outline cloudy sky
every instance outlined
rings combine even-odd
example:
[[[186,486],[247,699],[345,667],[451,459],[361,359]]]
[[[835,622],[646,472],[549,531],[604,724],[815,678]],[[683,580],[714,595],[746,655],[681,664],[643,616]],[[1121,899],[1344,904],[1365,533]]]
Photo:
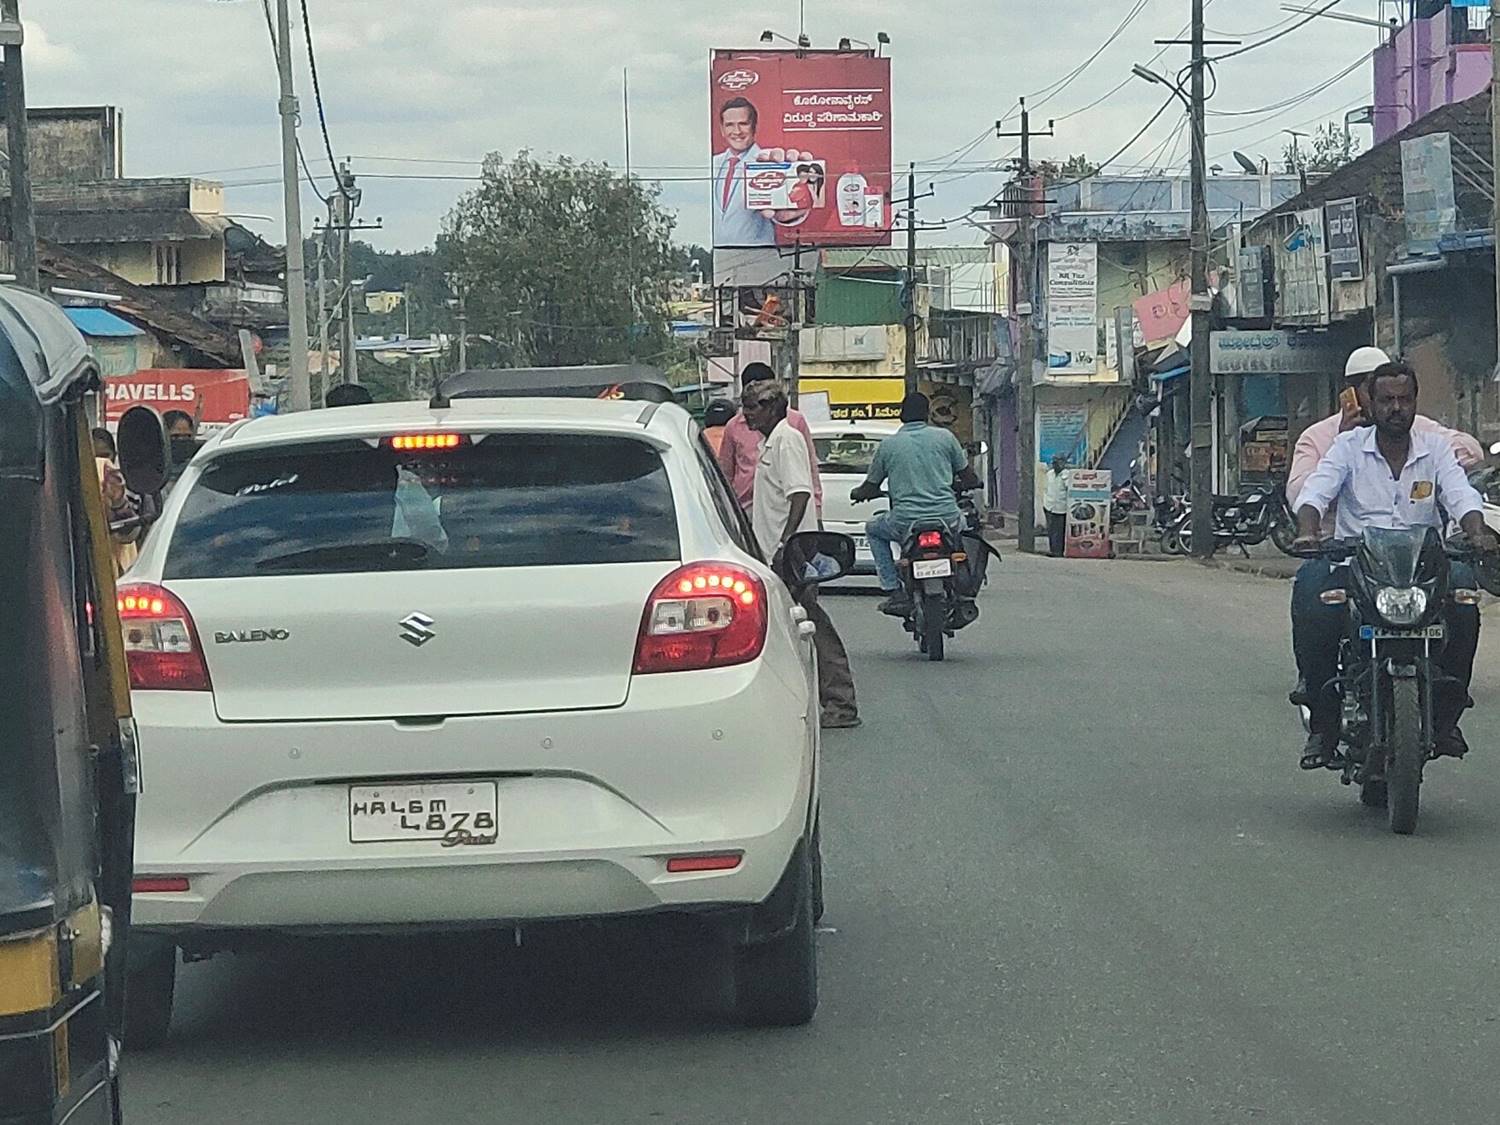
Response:
[[[371,240],[390,249],[425,247],[485,153],[520,149],[623,164],[621,70],[629,67],[634,165],[638,174],[662,178],[663,201],[677,212],[682,241],[708,239],[707,162],[707,55],[712,46],[755,46],[765,26],[796,35],[799,0],[769,0],[755,5],[703,0],[307,0],[336,154],[351,157],[366,193],[361,218],[385,220]],[[1037,117],[1057,116],[1057,139],[1037,141],[1036,156],[1106,158],[1131,138],[1162,103],[1165,91],[1129,77],[1130,66],[1161,51],[1152,41],[1185,31],[1189,0],[805,0],[807,31],[816,46],[834,46],[841,35],[873,41],[879,29],[891,34],[895,70],[894,145],[898,167],[913,159],[939,194],[923,204],[925,217],[950,218],[993,195],[1002,179],[990,170],[1014,152],[1014,141],[995,139],[992,125],[1028,93]],[[28,86],[33,105],[114,104],[124,110],[127,175],[204,175],[228,184],[231,211],[274,217],[257,228],[280,238],[276,73],[260,0],[21,0],[28,27]],[[1230,167],[1233,147],[1277,158],[1283,126],[1309,129],[1369,100],[1373,30],[1321,18],[1258,51],[1221,63],[1213,111],[1243,111],[1291,100],[1284,112],[1211,118],[1209,156]],[[1254,42],[1294,22],[1276,0],[1209,0],[1209,29]],[[1188,139],[1174,108],[1119,158],[1116,168],[1186,165]],[[316,175],[327,173],[300,36],[297,54],[305,149]],[[1380,0],[1342,0],[1338,10],[1370,17],[1396,6]],[[936,241],[971,241],[973,229],[957,223]],[[1169,47],[1159,66],[1181,65],[1187,49]],[[1355,64],[1348,76],[1298,101],[1298,97]],[[314,195],[304,190],[307,225],[320,207]],[[1087,62],[1135,10],[1139,12],[1092,62]]]

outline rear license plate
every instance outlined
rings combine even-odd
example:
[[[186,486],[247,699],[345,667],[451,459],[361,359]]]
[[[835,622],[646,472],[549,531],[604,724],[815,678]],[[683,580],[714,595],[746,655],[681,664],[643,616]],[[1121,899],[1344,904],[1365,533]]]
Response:
[[[1361,627],[1360,634],[1362,640],[1381,639],[1443,639],[1445,635],[1443,624],[1434,624],[1418,629],[1390,629],[1366,625]]]
[[[867,552],[869,548],[866,536],[852,536],[855,546],[857,552]]]
[[[913,577],[918,580],[922,580],[949,577],[953,574],[953,565],[951,559],[918,560],[913,562]]]
[[[497,783],[489,781],[449,783],[399,784],[349,787],[349,830],[351,843],[410,841],[433,841],[463,843],[494,843],[498,837],[498,802]]]

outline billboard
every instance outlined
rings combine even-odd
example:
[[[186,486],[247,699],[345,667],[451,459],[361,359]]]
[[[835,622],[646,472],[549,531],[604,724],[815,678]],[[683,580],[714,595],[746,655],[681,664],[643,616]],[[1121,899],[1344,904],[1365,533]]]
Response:
[[[143,369],[128,375],[107,377],[105,381],[105,422],[112,429],[127,410],[138,405],[148,406],[161,415],[178,410],[199,420],[199,434],[206,436],[250,415],[251,395],[250,379],[242,369]]]
[[[1047,299],[1048,375],[1093,375],[1098,365],[1098,318],[1097,243],[1050,243],[1048,247]]]
[[[715,51],[710,62],[713,246],[724,249],[756,249],[783,246],[885,246],[891,243],[891,60],[864,51]]]

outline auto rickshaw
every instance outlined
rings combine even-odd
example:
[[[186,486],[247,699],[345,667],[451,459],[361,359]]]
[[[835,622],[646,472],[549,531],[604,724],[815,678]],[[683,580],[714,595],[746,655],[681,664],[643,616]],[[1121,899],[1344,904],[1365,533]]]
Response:
[[[139,781],[110,541],[90,434],[101,379],[86,343],[58,306],[40,295],[15,288],[0,288],[0,577],[9,593],[0,600],[0,660],[7,682],[0,700],[0,1125],[91,1124],[120,1121],[117,1064],[123,1027],[126,940],[129,926],[135,798]]]

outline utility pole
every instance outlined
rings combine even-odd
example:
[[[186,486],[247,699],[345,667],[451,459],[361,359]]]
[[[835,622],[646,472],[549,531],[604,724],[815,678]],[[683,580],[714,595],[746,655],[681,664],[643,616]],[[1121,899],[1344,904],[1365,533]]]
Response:
[[[1036,269],[1035,254],[1035,188],[1030,146],[1032,136],[1054,136],[1053,122],[1049,120],[1046,132],[1033,132],[1025,100],[1021,98],[1021,129],[1016,134],[1002,131],[1002,122],[996,122],[997,137],[1018,137],[1021,142],[1019,180],[1022,203],[1016,245],[1012,300],[1017,313],[1019,329],[1017,455],[1019,474],[1018,519],[1018,550],[1030,553],[1036,549],[1036,435],[1034,374],[1035,350],[1033,292]]]
[[[329,389],[329,325],[331,314],[327,304],[326,262],[328,255],[329,233],[334,221],[334,200],[328,200],[328,218],[318,240],[317,263],[318,319],[319,324],[320,374],[319,403],[325,402]]]
[[[10,218],[14,272],[18,283],[32,289],[40,289],[37,259],[36,234],[29,167],[29,142],[22,51],[24,35],[19,12],[19,0],[0,0],[0,41],[3,45],[3,70],[0,74],[4,93],[10,188]]]
[[[357,339],[353,287],[350,272],[350,236],[354,220],[354,209],[359,201],[355,188],[355,178],[345,163],[338,168],[338,190],[335,196],[337,211],[339,290],[342,304],[340,328],[340,345],[343,382],[358,384]]]
[[[297,141],[298,102],[294,92],[290,21],[288,0],[277,0],[277,57],[280,85],[279,113],[281,118],[282,166],[284,189],[286,261],[285,282],[288,311],[290,359],[289,364],[291,407],[293,411],[308,410],[311,405],[308,346],[307,303]]]
[[[918,364],[917,339],[921,321],[918,298],[919,290],[917,270],[917,202],[936,194],[932,189],[918,196],[916,189],[915,163],[909,165],[907,196],[905,200],[907,241],[905,294],[907,307],[905,321],[905,355],[904,370],[906,393],[911,394],[918,390],[920,374]]]
[[[467,318],[464,294],[460,291],[457,298],[458,354],[458,368],[459,372],[467,371]]]
[[[1212,305],[1208,282],[1208,267],[1211,235],[1206,199],[1205,56],[1204,0],[1192,0],[1191,126],[1192,138],[1191,180],[1192,184],[1191,286],[1190,303],[1192,334],[1190,349],[1191,485],[1193,554],[1202,559],[1211,558],[1214,552],[1212,505],[1213,449],[1213,394],[1209,364],[1209,316]]]

